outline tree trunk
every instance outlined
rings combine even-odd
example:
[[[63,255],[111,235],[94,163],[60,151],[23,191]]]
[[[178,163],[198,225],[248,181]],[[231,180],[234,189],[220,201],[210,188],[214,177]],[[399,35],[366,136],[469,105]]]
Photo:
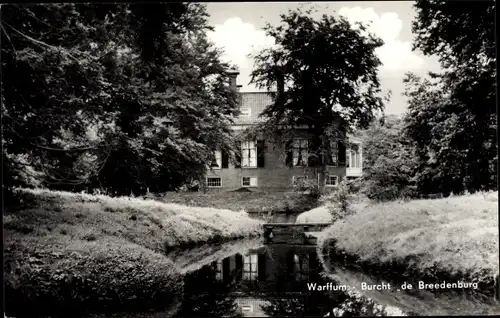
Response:
[[[319,192],[321,195],[324,194],[325,190],[326,177],[327,173],[327,166],[324,162],[320,169],[318,183],[319,181]]]
[[[324,194],[326,182],[326,178],[328,161],[328,157],[330,150],[328,146],[327,137],[323,134],[322,133],[321,140],[321,157],[322,157],[320,170],[318,174],[318,187],[320,195]],[[325,154],[325,148],[326,150],[326,157]]]

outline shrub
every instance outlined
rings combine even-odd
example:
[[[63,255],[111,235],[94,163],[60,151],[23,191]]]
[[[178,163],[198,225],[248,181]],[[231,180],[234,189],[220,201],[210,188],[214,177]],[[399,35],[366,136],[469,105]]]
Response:
[[[353,199],[348,181],[341,181],[338,186],[326,193],[321,197],[319,201],[324,204],[327,209],[332,216],[332,221],[334,222],[354,213],[354,211],[350,208],[350,204]]]
[[[90,313],[143,312],[153,309],[164,309],[175,303],[178,294],[182,292],[182,282],[175,269],[175,265],[164,256],[136,245],[118,241],[111,244],[81,241],[73,244],[73,252],[68,249],[57,249],[40,246],[21,250],[17,248],[6,250],[5,277],[5,295],[7,314],[19,317],[35,317],[48,316],[55,317],[84,316]]]
[[[359,177],[352,180],[346,180],[345,182],[347,185],[349,189],[349,193],[354,194],[361,194],[361,190],[363,185],[363,178]]]
[[[303,179],[305,180],[298,181],[293,189],[294,193],[302,194],[306,194],[308,196],[312,199],[315,200],[319,199],[321,194],[319,189],[318,182],[315,180]]]
[[[285,199],[284,205],[285,205],[284,211],[291,213],[301,213],[309,210],[314,208],[318,206],[318,200],[306,194],[300,193],[294,193]]]
[[[360,181],[361,187],[360,192],[368,198],[374,201],[379,202],[384,202],[398,200],[405,200],[409,199],[418,198],[419,196],[415,186],[410,184],[404,184],[404,182],[396,182],[395,180],[382,182],[378,179],[369,179],[364,177]]]

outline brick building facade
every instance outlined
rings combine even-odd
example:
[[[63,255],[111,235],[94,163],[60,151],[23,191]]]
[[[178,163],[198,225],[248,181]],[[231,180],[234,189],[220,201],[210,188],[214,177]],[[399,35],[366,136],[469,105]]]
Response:
[[[311,145],[312,135],[305,129],[297,129],[297,138],[287,146],[283,145],[273,146],[268,139],[244,141],[241,146],[241,159],[235,164],[229,160],[225,153],[217,152],[212,170],[207,173],[206,183],[209,189],[215,189],[232,190],[244,187],[266,190],[284,190],[292,188],[295,182],[300,179],[317,180],[321,167],[312,163],[308,157],[308,150]],[[362,151],[360,141],[349,136],[349,142],[356,144],[356,149],[345,150],[343,145],[335,142],[331,143],[335,150],[331,158],[325,158],[329,164],[327,168],[328,176],[325,181],[327,186],[334,186],[345,177],[357,177],[361,175],[362,169]],[[273,101],[271,95],[266,92],[241,92],[240,117],[235,119],[235,124],[232,128],[236,131],[245,129],[263,120],[257,116]],[[236,85],[236,75],[234,73],[232,83]]]

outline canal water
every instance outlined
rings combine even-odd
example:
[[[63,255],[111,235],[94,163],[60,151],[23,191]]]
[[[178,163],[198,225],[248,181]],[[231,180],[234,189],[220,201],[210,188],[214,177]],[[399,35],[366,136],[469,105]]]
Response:
[[[256,244],[238,252],[213,259],[207,258],[199,268],[186,273],[184,280],[184,294],[183,301],[175,317],[195,317],[199,316],[210,317],[266,317],[283,316],[291,317],[302,316],[379,316],[388,315],[387,309],[367,298],[352,295],[338,282],[334,281],[326,275],[316,251],[316,247],[304,245],[272,244],[264,245]],[[315,284],[317,290],[312,290]],[[324,286],[322,291],[318,286]]]
[[[327,255],[318,255],[316,245],[263,244],[262,239],[249,239],[224,244],[220,246],[202,246],[192,250],[173,253],[168,256],[179,266],[184,277],[184,290],[182,300],[174,317],[290,317],[327,316],[331,317],[360,316],[410,316],[455,315],[500,315],[500,303],[489,299],[479,298],[468,292],[456,290],[444,291],[439,293],[423,290],[399,290],[403,281],[388,281],[387,278],[375,277],[352,265],[343,260],[332,259]],[[361,290],[363,284],[380,286],[391,283],[391,290]]]

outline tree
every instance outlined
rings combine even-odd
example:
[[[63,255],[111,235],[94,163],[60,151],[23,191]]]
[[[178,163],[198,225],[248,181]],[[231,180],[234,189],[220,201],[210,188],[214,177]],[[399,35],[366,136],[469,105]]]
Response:
[[[310,11],[295,10],[281,16],[282,24],[276,27],[266,24],[265,30],[268,36],[272,36],[276,43],[274,47],[260,51],[255,57],[255,69],[251,74],[252,80],[258,87],[270,90],[277,86],[277,92],[273,93],[274,103],[265,108],[261,116],[265,118],[264,122],[258,125],[254,131],[260,132],[272,137],[274,146],[279,147],[292,139],[298,126],[306,126],[314,136],[310,157],[316,162],[321,162],[320,185],[324,184],[327,160],[323,160],[325,155],[332,156],[331,141],[340,140],[345,148],[345,133],[350,131],[353,127],[365,127],[374,117],[374,112],[383,109],[383,99],[380,95],[381,91],[376,68],[382,64],[375,54],[375,49],[383,45],[382,41],[367,33],[364,25],[358,24],[356,29],[343,18],[324,15],[318,20],[313,19]]]
[[[361,131],[361,137],[363,145],[363,168],[362,185],[361,190],[368,198],[382,201],[395,199],[403,197],[411,197],[416,195],[416,186],[414,179],[416,164],[414,157],[414,149],[412,141],[404,133],[404,122],[399,116],[386,116],[383,123],[375,121],[365,130]]]
[[[117,194],[144,193],[148,187],[160,191],[175,189],[190,179],[202,176],[216,149],[233,147],[229,128],[232,116],[237,108],[237,94],[230,86],[227,72],[231,69],[230,65],[220,62],[220,53],[207,39],[204,31],[208,30],[204,5],[174,3],[170,4],[121,4],[100,5],[86,4],[2,5],[2,67],[3,157],[5,170],[10,177],[5,184],[6,188],[31,185],[19,177],[30,172],[42,186],[68,190],[104,188]]]
[[[135,47],[137,54],[135,73],[131,78],[134,84],[132,97],[136,96],[137,101],[130,103],[122,113],[123,117],[119,121],[121,128],[131,137],[138,139],[146,151],[135,154],[130,152],[130,161],[134,163],[134,174],[127,173],[130,169],[130,163],[123,164],[123,154],[117,151],[114,162],[110,160],[100,175],[129,175],[128,183],[135,185],[133,193],[143,193],[148,186],[154,192],[174,190],[190,179],[200,179],[205,173],[205,166],[212,158],[215,149],[232,149],[233,145],[229,125],[237,107],[236,92],[227,84],[230,66],[219,61],[220,53],[208,42],[204,32],[208,29],[204,7],[194,4],[179,8],[177,4],[155,4],[153,5],[131,5],[132,21],[136,21],[138,43]],[[183,13],[171,23],[165,23],[162,19],[173,20],[168,10]],[[114,179],[119,184],[124,180]],[[119,185],[115,183],[111,188]]]
[[[1,12],[2,46],[2,72],[3,154],[5,171],[16,178],[4,180],[4,187],[34,185],[26,179],[26,174],[47,185],[62,183],[73,185],[79,184],[88,172],[93,170],[88,166],[80,176],[74,166],[81,158],[98,153],[104,145],[97,139],[91,140],[86,137],[87,128],[100,120],[106,122],[110,110],[100,105],[107,105],[104,84],[104,68],[100,61],[108,49],[113,49],[106,46],[106,32],[99,32],[104,26],[105,21],[101,16],[107,14],[107,10],[78,12],[73,5],[4,5]],[[91,161],[98,165],[99,157]],[[65,43],[71,43],[71,47],[66,47]]]
[[[417,16],[411,28],[416,35],[414,49],[418,49],[427,55],[437,55],[444,70],[441,74],[430,74],[430,79],[424,80],[409,74],[405,80],[408,86],[406,94],[410,99],[409,111],[406,117],[408,135],[414,140],[420,160],[418,176],[421,191],[426,192],[439,190],[443,193],[497,189],[497,170],[496,107],[496,65],[494,35],[494,15],[495,5],[493,1],[465,2],[459,6],[447,1],[425,1],[416,1]]]

